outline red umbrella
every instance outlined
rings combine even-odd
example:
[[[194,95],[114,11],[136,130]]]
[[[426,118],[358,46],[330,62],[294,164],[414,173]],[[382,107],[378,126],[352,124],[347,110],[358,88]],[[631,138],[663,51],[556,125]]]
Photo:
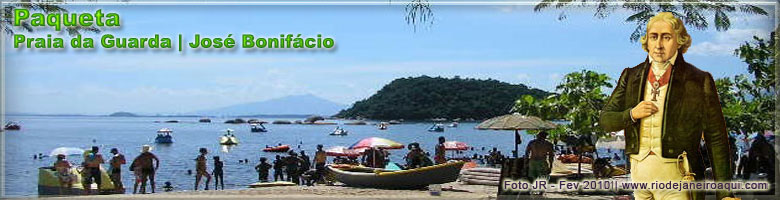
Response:
[[[444,144],[445,150],[468,150],[469,148],[467,144],[463,142],[455,141],[446,141]]]
[[[377,148],[388,149],[403,149],[404,145],[402,144],[388,139],[375,137],[369,137],[371,138],[366,138],[361,140],[350,146],[350,149],[357,149],[373,147]]]
[[[350,149],[346,147],[342,146],[335,146],[325,150],[327,156],[338,156],[355,157],[360,155],[365,149],[357,149],[359,150],[354,149]]]

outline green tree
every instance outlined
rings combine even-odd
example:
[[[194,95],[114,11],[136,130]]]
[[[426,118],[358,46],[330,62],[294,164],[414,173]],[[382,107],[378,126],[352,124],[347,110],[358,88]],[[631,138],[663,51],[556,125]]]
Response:
[[[593,151],[593,139],[607,136],[606,133],[598,126],[599,114],[608,98],[608,95],[603,92],[603,88],[611,88],[610,79],[608,75],[588,70],[582,70],[580,71],[567,74],[564,78],[563,82],[556,87],[556,91],[559,95],[551,95],[544,99],[532,99],[532,97],[526,96],[516,102],[514,109],[520,113],[533,114],[547,120],[556,119],[562,119],[570,123],[560,125],[555,129],[550,131],[550,136],[554,141],[561,140],[566,141],[568,145],[577,146],[580,159],[582,159],[582,152],[589,151]],[[578,174],[581,173],[581,162],[578,165]],[[579,138],[572,137],[579,136]]]
[[[625,21],[635,23],[636,27],[630,37],[630,41],[638,41],[640,37],[644,34],[648,20],[658,12],[671,12],[686,24],[700,30],[710,27],[710,23],[706,19],[712,16],[712,21],[717,31],[723,31],[727,30],[731,27],[731,23],[729,15],[737,13],[764,15],[769,14],[764,10],[758,6],[741,3],[735,0],[652,0],[648,1],[640,0],[611,1],[603,0],[584,0],[580,1],[566,0],[543,0],[535,6],[534,10],[538,12],[548,8],[563,9],[575,6],[587,6],[591,7],[595,6],[595,11],[594,16],[602,19],[607,17],[616,10],[620,8],[631,11],[633,14],[627,17]],[[567,14],[563,10],[559,16],[559,20],[565,19]]]
[[[548,96],[542,99],[538,99],[526,95],[516,101],[513,110],[520,113],[539,117],[546,120],[564,120],[570,122],[560,126],[555,130],[550,131],[550,136],[555,140],[562,139],[567,136],[572,135],[580,135],[602,137],[606,134],[598,125],[599,113],[602,109],[608,97],[602,90],[612,86],[608,75],[588,70],[582,70],[580,71],[567,74],[564,78],[563,82],[556,87],[557,94]]]
[[[735,55],[741,58],[747,65],[748,75],[743,74],[737,75],[732,78],[727,77],[716,80],[716,85],[727,125],[730,132],[741,133],[750,133],[761,132],[772,129],[776,122],[774,117],[777,92],[776,90],[775,53],[775,34],[773,33],[768,41],[757,37],[751,42],[746,42],[735,50]]]

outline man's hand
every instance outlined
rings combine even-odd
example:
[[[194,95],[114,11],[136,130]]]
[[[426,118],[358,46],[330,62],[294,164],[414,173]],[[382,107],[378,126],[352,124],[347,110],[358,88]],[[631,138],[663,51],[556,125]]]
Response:
[[[642,119],[651,115],[657,112],[658,108],[650,101],[643,101],[638,104],[638,105],[631,109],[630,113],[633,120],[634,119],[635,120]]]

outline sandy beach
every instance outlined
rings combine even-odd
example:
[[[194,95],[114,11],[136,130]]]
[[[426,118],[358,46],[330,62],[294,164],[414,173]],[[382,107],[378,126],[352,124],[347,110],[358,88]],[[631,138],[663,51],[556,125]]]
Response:
[[[113,195],[85,196],[61,197],[50,197],[50,199],[79,199],[83,198],[96,199],[209,199],[256,199],[260,198],[265,199],[429,199],[433,198],[442,199],[496,199],[496,194],[497,188],[494,186],[472,185],[464,185],[454,182],[441,185],[443,190],[440,196],[431,196],[428,190],[391,190],[367,188],[357,188],[338,185],[332,186],[290,186],[259,188],[248,188],[244,189],[196,191],[185,190],[170,192],[163,192],[152,194],[135,195],[131,194]]]
[[[431,196],[428,190],[392,190],[365,188],[357,188],[338,185],[334,186],[291,186],[260,188],[253,188],[226,190],[191,191],[186,190],[171,192],[164,192],[152,194],[135,195],[131,194],[113,195],[85,196],[57,197],[49,197],[46,199],[284,199],[288,200],[293,199],[469,199],[484,200],[497,199],[496,193],[497,191],[497,186],[471,185],[465,185],[457,182],[453,182],[442,185],[443,190],[440,196]],[[596,200],[613,199],[614,197],[608,196],[569,195],[564,193],[545,193],[542,198],[551,199],[591,199]],[[541,196],[522,196],[517,199],[537,199]]]

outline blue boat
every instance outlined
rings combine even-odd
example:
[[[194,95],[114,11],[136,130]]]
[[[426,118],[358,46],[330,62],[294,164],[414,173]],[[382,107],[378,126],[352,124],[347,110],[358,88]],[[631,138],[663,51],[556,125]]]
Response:
[[[157,133],[158,133],[156,138],[155,139],[155,143],[173,143],[173,140],[171,135],[170,135],[172,132],[173,131],[167,128],[164,128],[157,131]]]

